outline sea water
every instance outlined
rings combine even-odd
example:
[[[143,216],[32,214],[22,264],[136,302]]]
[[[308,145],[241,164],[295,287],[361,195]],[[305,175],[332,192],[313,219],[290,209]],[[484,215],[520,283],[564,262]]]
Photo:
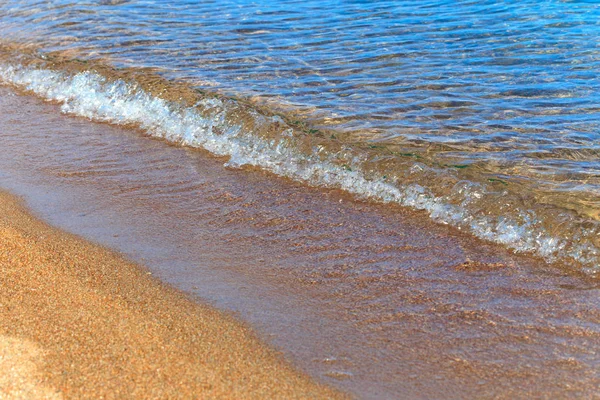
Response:
[[[511,2],[427,1],[348,2],[310,0],[301,2],[89,1],[4,1],[0,7],[0,36],[6,47],[0,69],[2,80],[64,103],[63,111],[105,121],[138,125],[154,135],[231,157],[230,165],[250,164],[315,185],[342,188],[358,196],[423,209],[435,220],[461,228],[476,236],[555,261],[574,263],[576,267],[594,273],[599,263],[600,142],[597,103],[600,98],[597,72],[600,56],[597,44],[599,7],[592,2],[538,1]],[[197,98],[192,105],[178,101],[180,91],[196,90]],[[126,78],[116,77],[112,70],[94,68],[99,63],[131,72]],[[148,92],[158,77],[179,85]],[[67,66],[73,62],[81,63],[75,71]]]

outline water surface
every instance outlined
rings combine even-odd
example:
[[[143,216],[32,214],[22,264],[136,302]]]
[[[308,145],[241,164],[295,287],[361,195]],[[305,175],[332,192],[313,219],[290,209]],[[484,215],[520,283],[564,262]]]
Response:
[[[245,146],[256,147],[254,137],[265,138],[293,152],[300,163],[315,164],[326,161],[339,168],[337,181],[294,173],[285,168],[275,172],[318,185],[342,187],[358,195],[427,210],[434,219],[460,227],[477,236],[554,261],[560,260],[594,273],[599,263],[600,139],[598,121],[600,51],[598,47],[600,9],[596,3],[580,1],[380,1],[376,2],[306,1],[257,2],[239,1],[31,1],[7,0],[0,5],[0,36],[12,49],[4,51],[3,80],[31,88],[69,82],[66,60],[75,58],[93,62],[78,70],[97,71],[96,62],[137,71],[125,81],[153,86],[156,74],[198,90],[198,97],[224,94],[234,102],[209,105],[228,115],[220,130],[245,129]],[[31,68],[32,56],[36,67],[57,72],[53,82],[16,78],[10,68]],[[275,171],[266,164],[281,163],[273,149],[262,146],[260,152],[233,162],[257,165]],[[108,118],[98,109],[82,113],[91,118],[142,125],[150,116]],[[154,125],[154,133],[185,144],[206,147],[202,142]],[[157,98],[179,99],[182,85],[154,92]],[[92,102],[91,87],[78,86],[79,102]],[[55,97],[45,89],[44,96],[69,103],[77,87]],[[369,188],[362,179],[390,186],[384,190]],[[241,117],[236,108],[242,103],[254,108]],[[221,118],[205,106],[199,112],[207,118]],[[106,69],[100,73],[102,79],[117,79]],[[48,58],[49,52],[60,52],[61,62]],[[24,48],[32,43],[39,50],[33,55]],[[361,176],[340,177],[347,169]]]

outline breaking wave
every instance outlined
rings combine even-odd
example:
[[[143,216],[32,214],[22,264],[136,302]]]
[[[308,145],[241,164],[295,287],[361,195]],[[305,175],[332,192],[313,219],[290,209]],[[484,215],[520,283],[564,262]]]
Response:
[[[439,166],[416,154],[382,152],[375,146],[355,146],[332,139],[294,122],[285,116],[265,112],[230,98],[199,93],[193,101],[158,95],[134,80],[110,77],[93,70],[63,70],[47,67],[42,63],[32,64],[10,61],[0,62],[0,81],[34,93],[44,99],[60,103],[64,113],[109,123],[135,126],[150,135],[181,145],[204,149],[216,155],[228,157],[227,165],[236,167],[250,165],[315,186],[341,189],[360,197],[387,203],[394,203],[427,212],[435,221],[451,225],[486,240],[504,245],[516,251],[534,254],[550,262],[559,261],[576,264],[584,271],[595,273],[600,264],[599,233],[598,221],[581,218],[571,211],[554,207],[545,216],[527,207],[526,200],[512,192],[502,179],[468,179],[461,175],[461,166]]]

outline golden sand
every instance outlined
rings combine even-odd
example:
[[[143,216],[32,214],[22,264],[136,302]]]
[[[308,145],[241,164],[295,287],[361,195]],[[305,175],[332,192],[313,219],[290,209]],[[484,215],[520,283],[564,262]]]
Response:
[[[261,343],[247,326],[212,308],[192,301],[185,295],[161,283],[142,268],[126,261],[114,253],[53,228],[34,218],[11,196],[0,193],[0,398],[308,398],[335,398],[343,396],[314,382],[288,365],[278,353]]]

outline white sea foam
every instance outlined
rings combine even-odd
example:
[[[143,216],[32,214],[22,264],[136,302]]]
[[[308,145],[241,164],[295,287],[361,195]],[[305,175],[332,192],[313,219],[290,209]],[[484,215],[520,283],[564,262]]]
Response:
[[[504,216],[493,216],[470,213],[467,199],[458,205],[436,196],[428,189],[418,184],[389,183],[385,178],[366,178],[358,162],[348,167],[320,154],[317,148],[313,154],[304,154],[293,145],[293,129],[284,127],[280,140],[264,139],[226,116],[227,101],[209,97],[201,101],[194,107],[183,107],[148,94],[136,85],[122,81],[109,81],[94,72],[81,72],[73,75],[47,69],[39,69],[17,65],[0,64],[0,80],[31,91],[46,99],[61,102],[63,112],[115,124],[135,124],[151,135],[188,146],[203,148],[217,155],[229,157],[228,166],[254,165],[271,172],[315,185],[342,189],[353,194],[426,211],[434,220],[468,230],[477,237],[502,244],[517,251],[534,253],[550,261],[560,258],[570,258],[581,263],[591,271],[598,269],[599,250],[586,240],[575,242],[553,237],[541,228],[533,216],[517,220]],[[466,198],[477,198],[485,195],[483,188],[471,191],[463,184],[455,190]],[[275,120],[280,117],[261,117]]]

